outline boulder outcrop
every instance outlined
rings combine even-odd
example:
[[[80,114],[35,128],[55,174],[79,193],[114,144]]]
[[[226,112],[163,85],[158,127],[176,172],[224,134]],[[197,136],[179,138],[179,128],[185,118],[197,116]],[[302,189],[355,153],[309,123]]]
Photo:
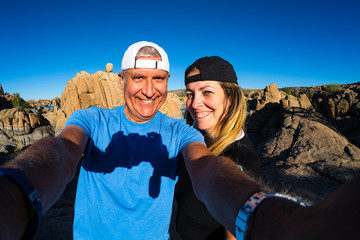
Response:
[[[258,100],[257,103],[256,110],[259,110],[263,108],[266,104],[271,103],[279,103],[281,99],[285,98],[286,95],[287,94],[282,91],[279,91],[276,84],[274,83],[270,85],[265,87],[263,96],[262,97],[257,99]]]
[[[258,110],[253,111],[247,122],[247,134],[256,146],[258,155],[261,160],[266,182],[278,191],[285,192],[297,196],[310,203],[323,199],[337,187],[352,178],[360,169],[360,149],[353,142],[348,140],[344,133],[345,132],[337,123],[318,112],[314,112],[313,107],[305,93],[299,94],[298,97],[287,95],[280,99],[272,96],[280,96],[274,87],[265,88],[264,94],[257,97],[257,105],[251,105]],[[359,138],[360,134],[358,133],[353,136]],[[270,91],[276,94],[265,94]],[[350,122],[352,118],[344,118]],[[359,125],[353,124],[352,129]]]
[[[1,128],[0,130],[0,155],[8,155],[12,154],[15,149],[16,149],[17,145],[17,141],[4,132]]]
[[[333,124],[321,116],[318,116],[307,110],[296,107],[284,110],[280,114],[281,125],[277,130],[258,145],[257,149],[258,155],[262,163],[262,167],[267,180],[277,190],[299,196],[309,202],[317,202],[325,197],[335,190],[339,185],[344,183],[353,177],[360,168],[360,149],[348,141],[336,128]]]
[[[330,93],[326,92],[326,88],[315,93],[313,97],[317,110],[328,116],[332,118],[348,116],[355,116],[360,117],[360,83],[353,84],[346,84],[341,86],[339,85],[340,89],[334,92]]]
[[[57,107],[61,106],[60,105],[61,101],[59,97],[57,97],[51,100],[43,100],[41,99],[36,101],[34,100],[29,100],[27,101],[29,104],[31,108],[41,109],[45,107],[46,108],[58,106]]]
[[[113,70],[113,64],[109,63],[107,63],[105,68],[105,72],[112,72]]]
[[[0,111],[0,130],[17,143],[17,146],[19,149],[32,144],[36,141],[40,139],[39,136],[47,136],[54,135],[50,129],[47,132],[47,134],[44,133],[39,135],[40,128],[46,128],[47,125],[49,125],[48,121],[39,114],[31,112],[27,113],[26,111],[15,108],[10,109],[5,109]]]
[[[42,116],[36,113],[29,112],[29,113],[26,112],[17,108],[12,108],[10,109],[5,109],[0,111],[0,129],[6,132],[9,136],[29,134],[32,130],[42,125],[47,125],[42,117]]]
[[[50,136],[54,136],[55,134],[54,129],[50,126],[41,126],[37,128],[34,131],[29,134],[26,134],[17,136],[13,136],[13,138],[17,141],[18,145],[16,145],[20,148],[23,148],[33,144],[34,143],[44,137]]]
[[[173,92],[169,92],[168,94],[168,98],[170,98],[173,102],[177,104],[177,106],[181,109],[185,109],[186,107],[186,98],[187,100],[186,96],[182,96],[177,94]]]

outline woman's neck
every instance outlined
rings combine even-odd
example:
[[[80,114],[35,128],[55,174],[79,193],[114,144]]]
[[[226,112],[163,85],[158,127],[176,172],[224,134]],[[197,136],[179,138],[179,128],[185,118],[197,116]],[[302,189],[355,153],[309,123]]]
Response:
[[[209,147],[217,141],[217,138],[216,138],[214,133],[211,133],[203,131],[202,133],[204,137],[206,145]]]
[[[209,147],[213,144],[218,140],[218,137],[215,137],[214,134],[203,132],[202,131],[203,137],[204,135],[206,145]],[[244,133],[242,129],[241,129],[236,138],[234,141],[242,138]]]

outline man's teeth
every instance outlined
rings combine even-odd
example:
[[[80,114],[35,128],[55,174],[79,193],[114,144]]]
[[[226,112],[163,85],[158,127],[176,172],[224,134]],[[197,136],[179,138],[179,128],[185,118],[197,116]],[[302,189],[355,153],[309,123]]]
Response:
[[[154,100],[141,100],[146,103],[150,103]]]

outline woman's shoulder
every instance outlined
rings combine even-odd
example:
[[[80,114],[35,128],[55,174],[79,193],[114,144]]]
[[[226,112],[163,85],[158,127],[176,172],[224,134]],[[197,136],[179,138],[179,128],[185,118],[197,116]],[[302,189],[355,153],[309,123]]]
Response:
[[[245,136],[242,137],[242,138],[235,141],[230,144],[221,155],[229,158],[235,162],[236,164],[241,165],[245,172],[256,177],[261,177],[262,173],[261,169],[261,165],[256,152],[253,143]]]
[[[244,134],[239,138],[238,138],[230,144],[227,147],[224,152],[231,151],[241,152],[243,150],[251,151],[252,152],[256,155],[255,148],[253,144],[248,137]]]

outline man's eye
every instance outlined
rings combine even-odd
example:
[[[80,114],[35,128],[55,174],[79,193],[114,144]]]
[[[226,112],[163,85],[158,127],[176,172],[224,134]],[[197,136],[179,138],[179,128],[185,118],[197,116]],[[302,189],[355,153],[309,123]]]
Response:
[[[134,75],[133,80],[138,81],[144,80],[143,79],[143,77],[139,76],[135,76]]]
[[[165,79],[166,78],[160,77],[156,77],[153,79],[159,82],[163,82]]]

